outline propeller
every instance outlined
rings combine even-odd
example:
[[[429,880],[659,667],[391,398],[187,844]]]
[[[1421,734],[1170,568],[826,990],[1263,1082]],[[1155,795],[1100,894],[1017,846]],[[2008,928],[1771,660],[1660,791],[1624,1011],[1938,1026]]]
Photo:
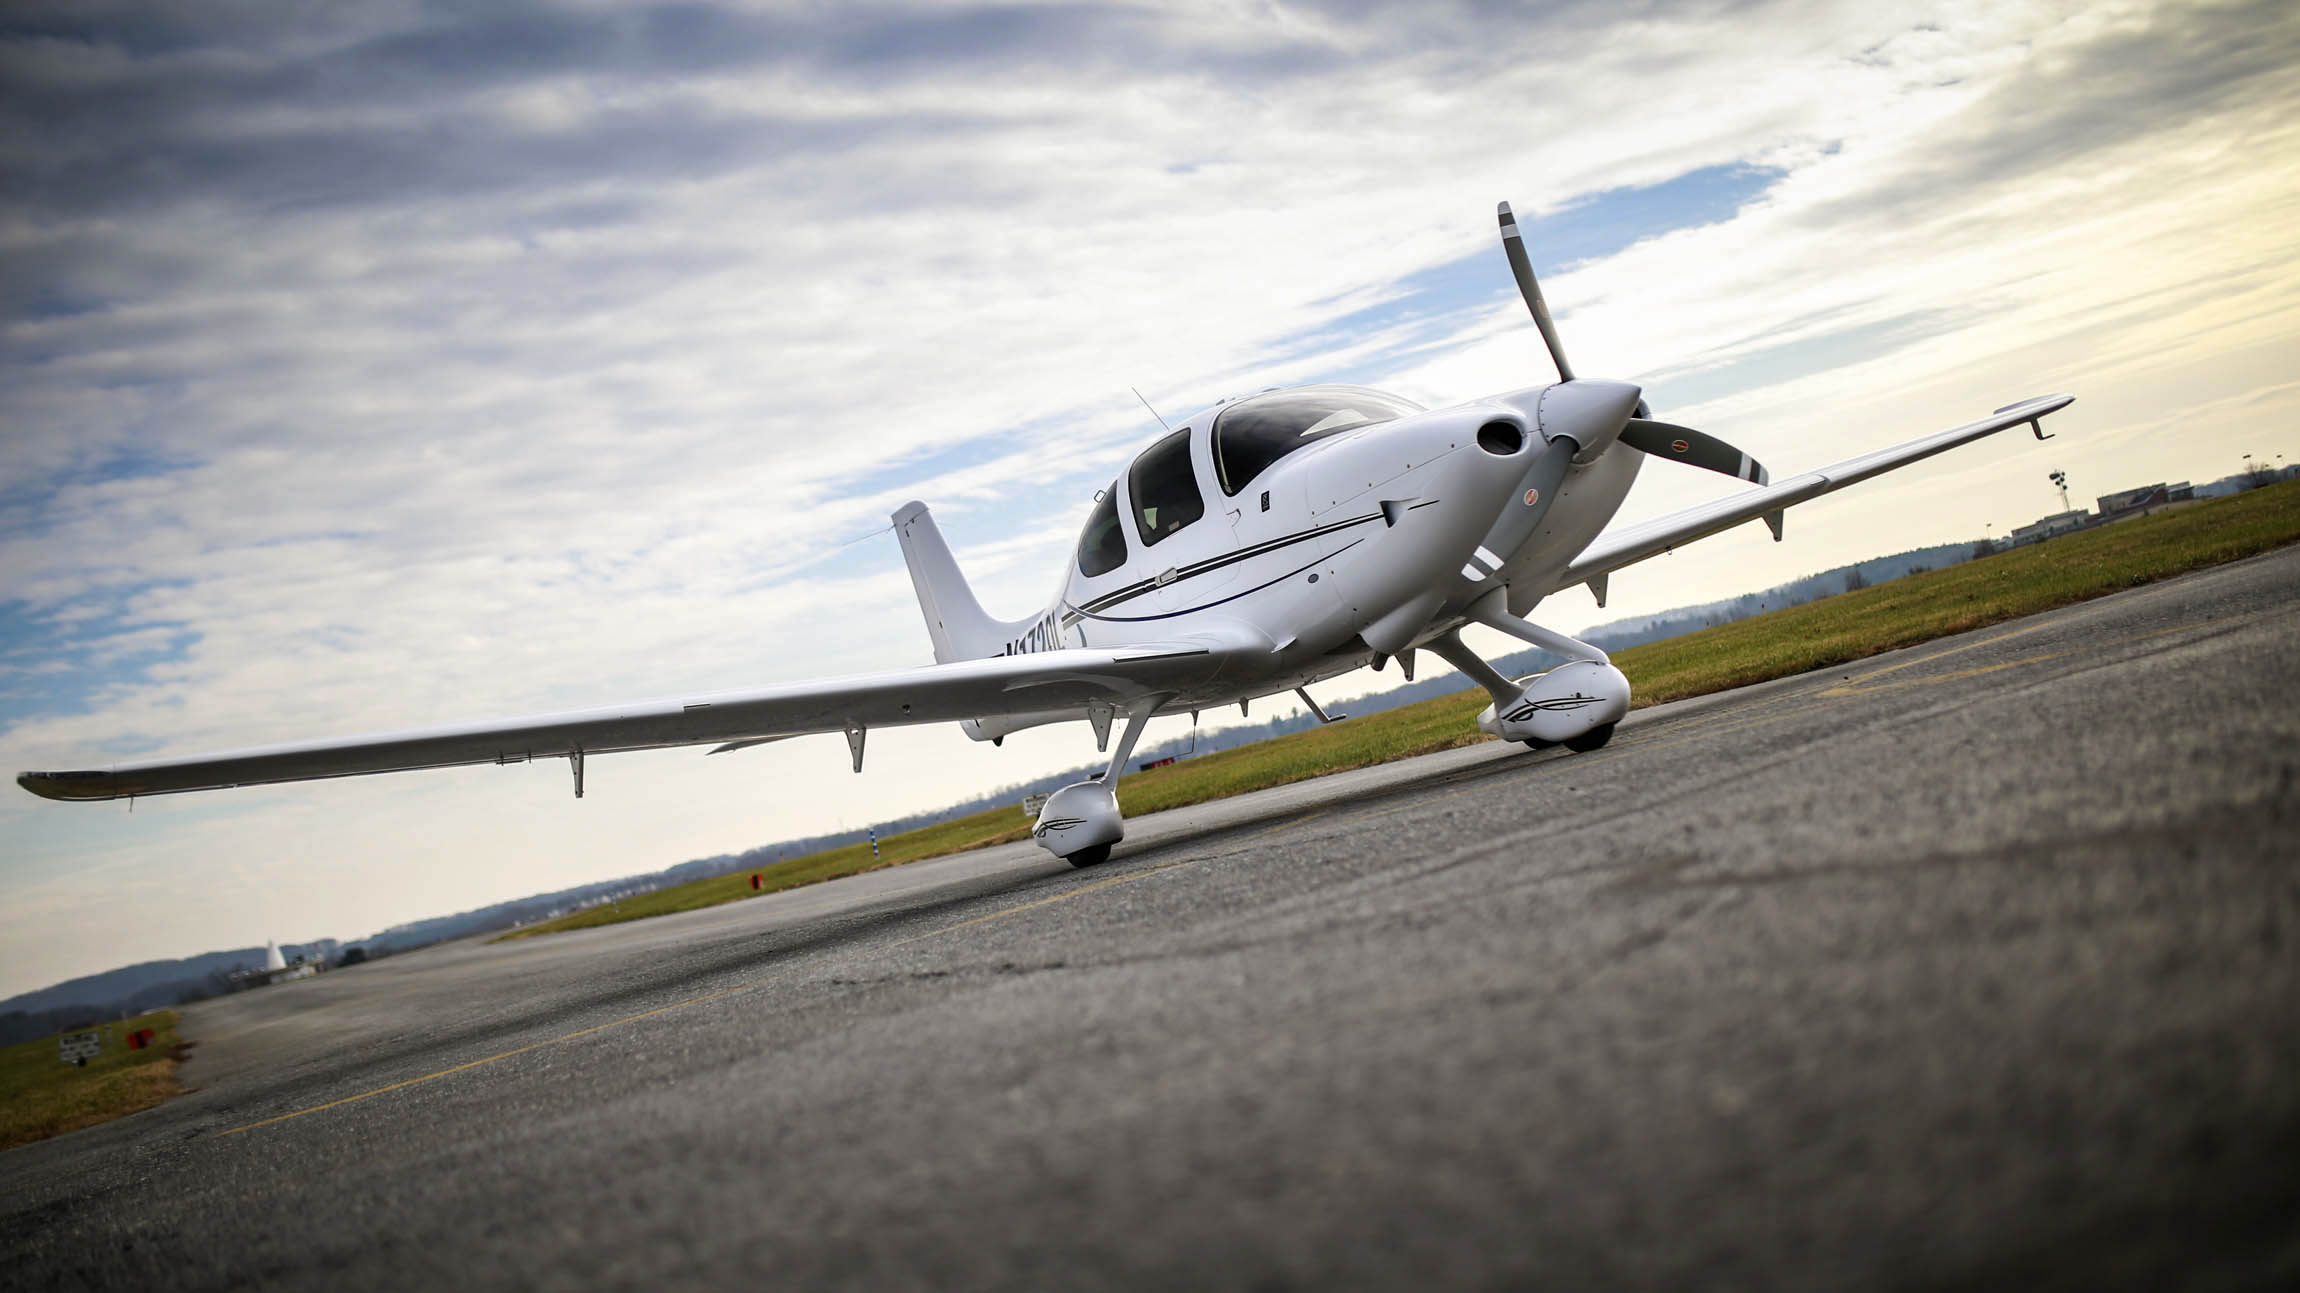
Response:
[[[1617,440],[1647,455],[1691,465],[1762,485],[1769,483],[1768,473],[1755,459],[1716,437],[1688,428],[1654,420],[1644,400],[1637,398]],[[1497,207],[1502,242],[1514,279],[1543,338],[1563,384],[1577,381],[1531,266],[1510,204],[1504,201]],[[1548,464],[1538,460],[1528,473],[1527,487],[1538,487],[1542,482],[1531,479],[1536,473],[1548,477]],[[1553,480],[1538,498],[1553,493],[1557,482]],[[1494,547],[1489,541],[1488,547],[1503,554],[1513,549]],[[1496,525],[1497,534],[1509,521]]]

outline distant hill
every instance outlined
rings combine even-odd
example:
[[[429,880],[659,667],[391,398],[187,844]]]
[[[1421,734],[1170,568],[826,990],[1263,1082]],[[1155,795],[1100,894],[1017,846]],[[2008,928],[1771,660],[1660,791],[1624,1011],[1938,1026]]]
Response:
[[[0,1002],[0,1045],[34,1039],[65,1029],[212,996],[229,990],[227,976],[232,970],[260,968],[267,949],[258,947],[206,953],[179,959],[146,962],[71,980]],[[335,939],[321,939],[305,944],[281,945],[283,957],[333,961],[340,952]]]

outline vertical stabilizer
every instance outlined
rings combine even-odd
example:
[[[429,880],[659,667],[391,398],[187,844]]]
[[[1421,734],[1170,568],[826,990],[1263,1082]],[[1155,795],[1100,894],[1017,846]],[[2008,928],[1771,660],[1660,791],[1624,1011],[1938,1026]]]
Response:
[[[994,656],[1031,621],[1002,622],[989,616],[974,597],[948,546],[924,503],[911,501],[896,511],[892,518],[932,642],[937,663]]]

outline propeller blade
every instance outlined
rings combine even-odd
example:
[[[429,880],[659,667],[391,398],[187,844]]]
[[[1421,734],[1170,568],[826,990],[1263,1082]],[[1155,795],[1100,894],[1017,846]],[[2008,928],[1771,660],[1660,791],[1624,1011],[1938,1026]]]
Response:
[[[1529,540],[1553,502],[1567,470],[1580,447],[1571,439],[1563,437],[1549,441],[1534,459],[1518,483],[1517,492],[1490,528],[1463,574],[1467,576],[1473,571],[1481,572],[1472,584],[1491,576],[1494,570],[1511,558]]]
[[[1631,418],[1620,434],[1619,441],[1654,457],[1685,463],[1761,485],[1769,484],[1769,476],[1765,468],[1753,458],[1718,438],[1689,428],[1644,418]]]
[[[1503,247],[1518,287],[1549,350],[1562,381],[1573,381],[1574,377],[1525,251],[1510,205],[1505,201],[1497,207]]]

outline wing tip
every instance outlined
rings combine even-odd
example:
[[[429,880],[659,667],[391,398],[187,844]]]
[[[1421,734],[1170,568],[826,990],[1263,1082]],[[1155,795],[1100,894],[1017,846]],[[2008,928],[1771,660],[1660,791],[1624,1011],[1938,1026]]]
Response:
[[[58,801],[108,800],[119,797],[119,791],[111,782],[111,773],[100,770],[72,770],[68,771],[22,771],[16,777],[18,784],[28,792],[43,798]]]
[[[2036,416],[2044,416],[2062,409],[2073,403],[2076,398],[2073,394],[2062,392],[2032,397],[2006,405],[1992,411],[1992,417],[2016,411],[2033,411]]]

